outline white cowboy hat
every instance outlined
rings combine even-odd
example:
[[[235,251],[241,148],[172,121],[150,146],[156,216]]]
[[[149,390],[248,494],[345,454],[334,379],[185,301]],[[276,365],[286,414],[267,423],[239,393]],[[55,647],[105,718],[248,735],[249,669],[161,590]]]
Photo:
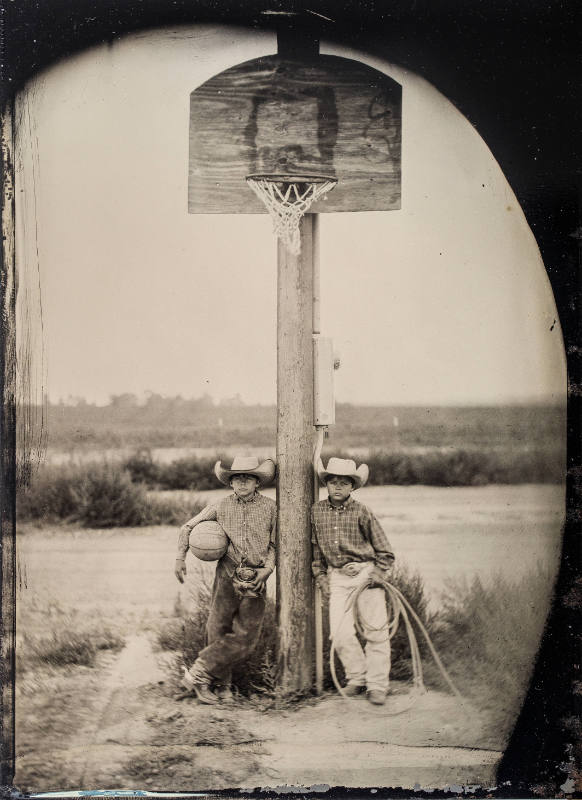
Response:
[[[238,474],[244,474],[251,475],[257,478],[260,487],[264,486],[272,482],[275,475],[276,468],[275,463],[272,459],[267,459],[260,464],[257,458],[253,456],[248,457],[240,456],[236,456],[233,460],[230,468],[222,467],[221,462],[217,461],[214,468],[215,474],[219,481],[225,485],[229,485],[232,476]]]
[[[360,488],[367,482],[369,474],[369,467],[365,464],[361,464],[357,469],[355,461],[348,459],[343,459],[335,457],[331,457],[328,462],[327,468],[324,469],[323,464],[321,459],[319,459],[317,474],[322,485],[325,485],[326,480],[330,475],[346,477],[350,478],[354,483],[354,489]]]

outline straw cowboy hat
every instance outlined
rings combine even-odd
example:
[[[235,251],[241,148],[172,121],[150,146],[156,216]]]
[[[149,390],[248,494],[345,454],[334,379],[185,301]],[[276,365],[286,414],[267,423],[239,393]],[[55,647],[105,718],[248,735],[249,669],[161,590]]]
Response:
[[[333,457],[328,460],[327,468],[324,469],[323,464],[321,459],[319,459],[317,474],[322,485],[324,485],[329,476],[340,476],[350,478],[354,484],[354,489],[360,488],[367,482],[369,474],[369,467],[365,464],[361,464],[357,469],[355,461],[348,459],[344,459]]]
[[[253,456],[249,457],[240,456],[236,456],[233,460],[231,467],[229,468],[222,467],[221,462],[217,461],[214,468],[215,474],[219,481],[225,485],[229,485],[231,479],[234,475],[241,474],[250,475],[256,477],[259,483],[259,487],[265,486],[273,481],[275,474],[276,465],[272,459],[267,459],[260,464],[257,458]]]

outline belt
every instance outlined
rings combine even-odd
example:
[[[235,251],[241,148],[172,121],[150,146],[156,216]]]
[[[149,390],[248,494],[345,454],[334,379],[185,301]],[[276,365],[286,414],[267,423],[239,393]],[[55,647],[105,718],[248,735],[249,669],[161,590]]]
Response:
[[[354,568],[356,570],[355,574],[359,574],[362,570],[368,567],[372,562],[366,561],[362,562],[349,562],[341,567],[335,569],[345,575],[352,576],[354,572]]]

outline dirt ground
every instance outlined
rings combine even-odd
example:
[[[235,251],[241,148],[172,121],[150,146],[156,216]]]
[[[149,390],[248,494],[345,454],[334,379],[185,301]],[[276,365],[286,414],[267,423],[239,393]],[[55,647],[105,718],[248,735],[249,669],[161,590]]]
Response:
[[[17,634],[41,634],[61,619],[104,621],[126,639],[121,653],[102,652],[94,668],[78,666],[29,670],[17,676],[16,712],[17,766],[15,785],[22,791],[111,789],[194,790],[292,785],[439,787],[493,783],[502,743],[491,737],[488,721],[469,708],[462,709],[452,696],[431,692],[420,697],[411,709],[394,716],[408,700],[399,686],[383,709],[373,709],[363,697],[348,702],[334,694],[284,710],[263,712],[243,700],[233,707],[203,707],[193,700],[175,701],[177,665],[155,646],[161,621],[172,618],[175,606],[187,599],[187,587],[180,587],[172,573],[177,530],[167,527],[90,531],[64,526],[23,527],[18,540]],[[492,574],[498,568],[512,575],[541,561],[552,571],[557,563],[563,503],[561,487],[531,486],[443,490],[414,487],[370,487],[361,499],[376,509],[400,559],[421,572],[435,601],[450,575]],[[189,581],[197,580],[191,559]]]
[[[193,699],[176,700],[177,687],[168,656],[153,649],[147,633],[130,637],[123,651],[115,656],[103,656],[96,670],[76,667],[65,674],[35,675],[20,687],[18,703],[20,709],[16,787],[22,791],[137,789],[185,791],[240,788],[341,786],[442,788],[453,784],[493,786],[496,765],[501,753],[483,746],[481,740],[482,722],[473,709],[463,708],[453,696],[435,692],[421,695],[411,707],[408,689],[397,685],[384,708],[372,708],[363,696],[348,702],[335,693],[280,711],[260,712],[243,701],[231,705],[203,706]]]

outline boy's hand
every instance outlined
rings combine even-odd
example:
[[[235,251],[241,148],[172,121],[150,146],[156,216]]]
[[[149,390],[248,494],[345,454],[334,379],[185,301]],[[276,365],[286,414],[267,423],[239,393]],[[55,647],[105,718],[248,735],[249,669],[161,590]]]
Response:
[[[324,573],[320,573],[316,578],[316,585],[320,590],[323,596],[326,597],[329,595],[329,585],[328,576]]]
[[[270,574],[269,570],[265,568],[257,568],[255,578],[249,583],[253,590],[259,592],[263,586],[266,582]]]
[[[175,567],[174,572],[176,577],[180,583],[184,583],[184,577],[186,576],[187,572],[186,568],[185,559],[177,558],[175,562]]]

